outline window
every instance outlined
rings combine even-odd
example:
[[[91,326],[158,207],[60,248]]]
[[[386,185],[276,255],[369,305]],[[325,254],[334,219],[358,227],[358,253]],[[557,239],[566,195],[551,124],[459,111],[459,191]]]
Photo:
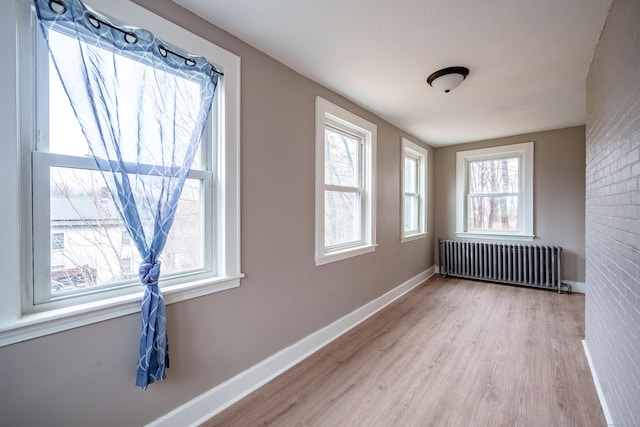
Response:
[[[0,80],[1,92],[16,95],[6,105],[17,105],[18,125],[6,120],[1,121],[14,143],[2,143],[0,149],[0,167],[20,178],[1,188],[1,196],[7,200],[20,201],[17,215],[3,215],[3,221],[21,226],[15,240],[1,242],[3,253],[16,253],[6,260],[7,274],[0,288],[0,324],[7,325],[0,329],[0,346],[13,342],[138,311],[142,290],[137,281],[138,253],[124,228],[92,158],[88,157],[86,143],[52,66],[29,0],[18,0],[16,7],[0,17],[0,24],[19,27],[11,52],[3,52],[14,62],[7,67],[22,70],[13,81]],[[125,0],[115,0],[100,5],[100,12],[154,32],[177,47],[206,56],[224,72],[217,89],[209,124],[181,196],[179,208],[162,258],[163,274],[160,281],[166,304],[238,286],[240,278],[239,219],[239,89],[240,58]],[[41,325],[54,319],[53,323],[45,328]],[[33,321],[29,315],[41,311]],[[19,296],[12,289],[21,289]]]
[[[401,235],[401,241],[405,242],[425,237],[427,233],[426,226],[426,182],[427,151],[422,147],[402,137],[402,163],[401,167],[402,175],[402,184],[401,225],[402,230]]]
[[[90,154],[88,145],[51,59],[40,29],[36,27],[34,36],[36,44],[35,69],[37,117],[36,124],[38,139],[35,145],[30,145],[33,164],[31,179],[33,191],[34,306],[110,289],[138,286],[137,278],[121,268],[121,259],[128,256],[137,265],[142,261],[135,248],[118,245],[118,237],[125,243],[128,233],[117,211],[103,177]],[[201,141],[189,175],[182,192],[177,213],[161,258],[163,279],[167,280],[177,276],[215,277],[217,273],[216,256],[213,245],[208,243],[212,238],[212,225],[217,222],[212,192],[208,191],[216,171],[215,159],[219,150],[217,136],[210,129]],[[55,262],[64,264],[63,270],[74,272],[80,267],[93,273],[79,275],[64,288],[59,287],[48,266]],[[44,232],[48,221],[52,239],[56,230],[65,230],[67,246],[51,244],[52,249],[60,249],[47,255],[45,244],[48,232]],[[49,39],[60,44],[78,42],[74,39],[54,31],[49,31]],[[218,128],[219,110],[216,105],[212,111],[210,128]],[[147,65],[137,63],[135,67],[143,72]]]
[[[494,238],[525,240],[533,240],[533,142],[467,151],[457,152],[457,227],[456,234],[461,237]]]
[[[316,104],[316,266],[375,251],[375,180],[376,126],[369,122],[332,104],[317,96]]]

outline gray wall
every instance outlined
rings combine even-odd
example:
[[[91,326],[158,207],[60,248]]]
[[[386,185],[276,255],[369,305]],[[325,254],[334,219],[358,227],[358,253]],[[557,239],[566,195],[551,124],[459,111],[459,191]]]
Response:
[[[419,141],[351,103],[166,0],[140,1],[164,16],[242,57],[241,104],[242,166],[242,268],[246,276],[239,288],[167,306],[171,361],[167,380],[142,392],[134,386],[140,323],[139,315],[127,316],[0,348],[0,426],[133,426],[147,423],[381,295],[433,265],[433,210],[428,213],[428,238],[400,244],[400,179],[401,136]],[[314,138],[316,94],[323,97],[378,125],[377,185],[377,237],[379,246],[374,253],[318,267],[314,266]],[[429,147],[429,205],[433,207],[433,150]]]
[[[587,77],[587,94],[586,245],[587,251],[586,340],[599,381],[614,424],[618,426],[640,426],[640,190],[640,3],[636,0],[614,0]]]
[[[562,280],[585,282],[585,224],[584,220],[585,194],[585,126],[569,128],[540,132],[438,148],[435,151],[435,178],[436,182],[435,207],[435,233],[434,246],[441,239],[455,238],[456,214],[456,153],[460,151],[534,141],[534,225],[535,243],[560,245],[563,249],[562,260]]]

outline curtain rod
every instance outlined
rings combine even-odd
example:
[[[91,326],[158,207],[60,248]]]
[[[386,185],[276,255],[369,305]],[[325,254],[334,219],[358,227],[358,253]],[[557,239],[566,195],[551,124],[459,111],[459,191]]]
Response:
[[[116,30],[123,34],[126,42],[130,44],[134,44],[138,42],[138,36],[132,31],[127,31],[99,18],[91,12],[87,16],[88,21],[94,28],[99,29],[101,25],[105,25],[112,29]],[[163,45],[158,45],[158,51],[162,57],[166,58],[169,53],[184,60],[186,66],[196,66],[196,61],[181,54],[167,48]],[[49,0],[49,7],[54,13],[61,14],[65,13],[67,9],[65,3],[61,0]],[[219,75],[224,76],[223,72],[217,70],[212,64],[211,72]]]

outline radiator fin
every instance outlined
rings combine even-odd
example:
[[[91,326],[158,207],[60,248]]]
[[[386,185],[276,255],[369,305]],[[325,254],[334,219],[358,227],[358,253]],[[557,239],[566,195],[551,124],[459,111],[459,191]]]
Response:
[[[440,240],[440,273],[446,276],[452,276],[549,289],[561,291],[561,254],[562,248],[558,246],[485,242],[454,240]]]

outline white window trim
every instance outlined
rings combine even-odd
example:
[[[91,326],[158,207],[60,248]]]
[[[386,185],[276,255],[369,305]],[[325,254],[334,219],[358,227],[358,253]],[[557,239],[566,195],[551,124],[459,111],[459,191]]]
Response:
[[[534,152],[534,142],[525,142],[516,144],[480,149],[457,152],[456,159],[456,237],[472,239],[497,240],[532,241],[536,238],[533,232],[533,210]],[[478,231],[468,232],[467,227],[467,205],[466,200],[468,163],[472,161],[484,160],[507,156],[519,156],[521,160],[520,181],[522,194],[520,211],[522,228],[518,231]]]
[[[403,137],[402,142],[401,171],[401,210],[400,214],[401,232],[401,243],[425,238],[428,234],[427,225],[427,177],[428,151],[423,147]],[[405,172],[404,165],[404,159],[406,155],[416,158],[418,162],[418,186],[417,191],[419,199],[418,224],[418,232],[405,233],[404,220],[405,216],[404,213],[404,176]]]
[[[20,140],[33,137],[32,132],[19,127],[21,115],[33,116],[33,102],[19,99],[20,85],[31,84],[20,78],[19,49],[30,49],[19,36],[21,26],[30,20],[31,0],[15,0],[8,3],[0,16],[0,24],[5,30],[0,40],[0,52],[6,60],[0,70],[0,91],[9,95],[0,106],[0,125],[3,130],[3,140],[0,144],[0,167],[4,172],[3,184],[0,188],[0,196],[7,208],[0,210],[0,223],[7,232],[0,244],[0,269],[3,273],[3,279],[0,283],[0,347],[33,338],[138,312],[143,289],[134,293],[36,313],[24,313],[21,302],[21,289],[32,281],[30,269],[21,262],[21,252],[24,245],[21,239],[21,230],[25,227],[20,206],[21,194],[24,190],[20,177]],[[127,0],[112,0],[108,2],[85,1],[89,6],[96,5],[101,12],[135,27],[145,28],[177,47],[214,59],[224,73],[224,84],[219,85],[216,95],[224,107],[220,130],[222,141],[220,155],[221,193],[218,197],[220,221],[217,233],[221,254],[217,277],[172,284],[162,287],[166,305],[228,289],[238,287],[242,277],[240,261],[240,61],[239,57]]]
[[[316,267],[322,265],[375,251],[376,241],[376,154],[377,126],[322,98],[317,95],[316,100],[316,172],[315,227],[315,261]],[[324,178],[325,127],[328,122],[344,124],[345,128],[357,130],[357,133],[364,135],[363,160],[363,180],[364,192],[363,196],[364,222],[362,232],[362,244],[344,249],[329,251],[325,248],[324,239],[324,223],[325,219],[324,198],[325,187]]]

